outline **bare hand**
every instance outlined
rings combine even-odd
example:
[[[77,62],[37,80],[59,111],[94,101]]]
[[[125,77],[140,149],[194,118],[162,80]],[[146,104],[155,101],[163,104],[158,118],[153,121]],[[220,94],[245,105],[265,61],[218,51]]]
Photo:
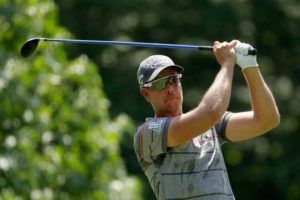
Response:
[[[236,56],[234,48],[235,46],[238,42],[238,40],[233,40],[230,42],[224,42],[220,43],[219,41],[215,41],[214,44],[213,49],[217,62],[222,66],[226,65],[227,66],[234,66],[234,65],[236,61]]]

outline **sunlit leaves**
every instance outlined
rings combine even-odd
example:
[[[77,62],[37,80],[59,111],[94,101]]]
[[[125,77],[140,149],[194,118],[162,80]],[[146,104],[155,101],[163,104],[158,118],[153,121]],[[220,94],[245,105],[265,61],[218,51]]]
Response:
[[[57,22],[57,9],[52,1],[9,1],[1,8],[0,19],[1,30],[0,39],[2,43],[0,49],[1,53],[0,68],[0,143],[0,199],[106,199],[120,197],[126,189],[126,199],[139,199],[138,181],[134,178],[129,178],[120,156],[119,143],[122,134],[132,126],[128,117],[122,115],[116,119],[111,119],[109,112],[109,101],[103,91],[103,85],[96,66],[85,56],[81,56],[71,61],[68,60],[62,45],[41,43],[36,53],[26,60],[20,57],[18,51],[23,41],[29,37],[39,35],[56,37],[70,35]],[[117,181],[122,182],[122,187],[111,187],[110,185]],[[110,196],[113,191],[117,191],[114,196]]]

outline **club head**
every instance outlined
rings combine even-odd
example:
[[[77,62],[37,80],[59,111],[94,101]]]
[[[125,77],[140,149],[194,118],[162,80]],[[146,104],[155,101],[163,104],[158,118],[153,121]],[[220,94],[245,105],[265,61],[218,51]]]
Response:
[[[27,40],[23,45],[21,48],[21,49],[20,53],[22,57],[26,58],[28,57],[36,50],[40,40],[40,38],[34,38]]]

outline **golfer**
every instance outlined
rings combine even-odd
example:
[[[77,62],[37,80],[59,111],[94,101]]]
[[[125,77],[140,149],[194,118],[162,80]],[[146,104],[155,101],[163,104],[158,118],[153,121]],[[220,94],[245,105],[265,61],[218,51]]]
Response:
[[[153,55],[142,61],[137,72],[137,76],[141,94],[151,105],[154,111],[154,116],[146,119],[145,123],[138,127],[134,137],[134,148],[140,165],[147,177],[158,200],[175,199],[235,199],[228,176],[221,149],[221,145],[226,142],[232,142],[246,140],[263,134],[275,127],[279,124],[280,116],[275,101],[260,72],[256,59],[256,55],[248,55],[248,51],[253,46],[234,40],[230,42],[214,42],[213,51],[220,68],[213,82],[203,96],[196,108],[186,113],[182,113],[183,94],[180,80],[184,68],[175,64],[169,57],[162,55]],[[251,110],[247,111],[234,113],[227,111],[230,99],[234,69],[235,63],[241,67],[248,86],[251,100]]]

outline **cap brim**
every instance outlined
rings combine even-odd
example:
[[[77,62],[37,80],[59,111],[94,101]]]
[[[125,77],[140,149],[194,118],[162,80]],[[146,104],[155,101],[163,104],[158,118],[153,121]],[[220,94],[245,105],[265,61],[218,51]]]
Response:
[[[177,72],[182,72],[184,71],[183,67],[182,67],[178,65],[169,65],[171,66],[167,66],[156,69],[151,75],[147,81],[148,82],[149,82],[155,79],[161,71],[167,68],[168,68],[172,67],[176,69]]]

